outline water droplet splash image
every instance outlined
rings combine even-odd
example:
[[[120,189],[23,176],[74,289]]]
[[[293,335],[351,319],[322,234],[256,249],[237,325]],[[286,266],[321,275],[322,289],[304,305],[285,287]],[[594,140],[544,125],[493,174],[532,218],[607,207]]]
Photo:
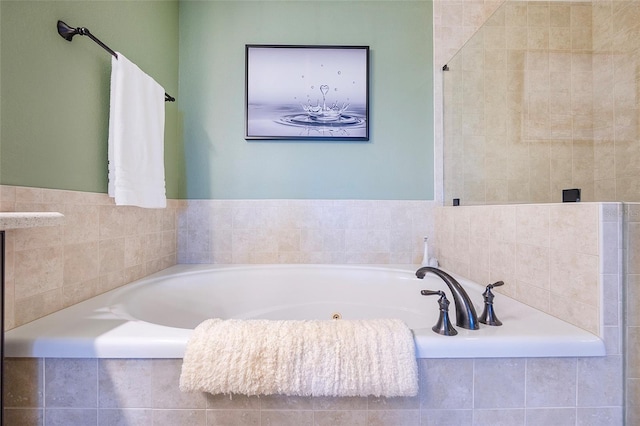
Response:
[[[335,128],[342,129],[350,127],[359,127],[365,124],[365,119],[357,114],[345,113],[351,104],[347,103],[339,103],[339,101],[335,101],[328,107],[326,96],[330,89],[329,85],[323,84],[319,89],[322,94],[322,103],[318,100],[314,106],[309,98],[307,105],[301,104],[303,112],[295,114],[290,114],[282,116],[278,121],[279,123],[294,126],[302,126],[308,129],[313,127],[326,128]]]
[[[316,104],[315,106],[310,103],[306,105],[302,105],[303,109],[311,119],[322,123],[340,121],[344,111],[346,111],[350,104],[343,103],[340,107],[337,100],[331,107],[326,107],[326,95],[329,91],[329,85],[321,85],[320,90],[323,96],[322,105]]]

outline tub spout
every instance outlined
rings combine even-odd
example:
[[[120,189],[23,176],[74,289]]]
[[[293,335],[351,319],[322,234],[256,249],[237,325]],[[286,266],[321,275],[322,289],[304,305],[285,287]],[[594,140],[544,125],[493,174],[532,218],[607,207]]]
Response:
[[[416,272],[416,278],[423,279],[427,272],[433,273],[443,280],[451,291],[454,300],[456,311],[456,325],[460,327],[472,330],[479,330],[477,315],[473,304],[465,290],[457,280],[445,272],[435,267],[426,266],[419,268]]]

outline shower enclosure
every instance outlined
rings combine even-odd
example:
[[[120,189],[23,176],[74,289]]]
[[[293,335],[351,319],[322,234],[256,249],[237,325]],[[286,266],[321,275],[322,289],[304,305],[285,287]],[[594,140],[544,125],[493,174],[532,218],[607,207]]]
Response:
[[[580,189],[581,201],[621,202],[624,213],[622,258],[626,308],[623,317],[625,328],[625,404],[627,424],[640,424],[640,235],[640,1],[547,1],[533,2],[506,0],[443,68],[444,125],[443,204],[471,205],[562,202],[563,189]]]

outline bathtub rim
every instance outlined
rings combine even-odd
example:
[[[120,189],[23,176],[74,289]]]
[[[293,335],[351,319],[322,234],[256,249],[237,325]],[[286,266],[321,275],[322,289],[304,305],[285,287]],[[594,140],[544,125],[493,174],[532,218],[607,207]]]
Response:
[[[125,321],[102,309],[102,301],[129,285],[163,278],[168,275],[201,273],[221,269],[229,270],[260,267],[275,268],[291,267],[356,268],[394,270],[413,273],[420,266],[410,265],[333,265],[286,264],[252,265],[179,264],[44,317],[6,332],[5,337],[5,357],[69,358],[182,358],[191,330],[154,324],[142,321]],[[606,355],[604,341],[598,336],[521,303],[512,299],[514,303],[521,305],[540,313],[543,318],[552,318],[559,328],[550,335],[542,337],[530,334],[508,337],[508,350],[503,346],[505,338],[493,334],[480,339],[478,332],[457,328],[460,335],[453,337],[440,336],[432,332],[430,326],[413,329],[416,346],[416,358],[482,358],[557,357],[594,357]],[[67,321],[78,323],[97,323],[89,327],[69,328]],[[483,287],[452,273],[465,286]],[[52,336],[43,336],[40,327],[46,323]],[[479,303],[474,300],[477,309]]]

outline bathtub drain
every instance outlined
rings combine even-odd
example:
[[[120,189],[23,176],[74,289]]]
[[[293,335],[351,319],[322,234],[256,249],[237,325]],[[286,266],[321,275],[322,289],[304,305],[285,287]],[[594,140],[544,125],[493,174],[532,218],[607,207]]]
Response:
[[[337,320],[342,319],[342,315],[341,314],[336,312],[337,313],[333,313],[331,318],[335,320]]]

